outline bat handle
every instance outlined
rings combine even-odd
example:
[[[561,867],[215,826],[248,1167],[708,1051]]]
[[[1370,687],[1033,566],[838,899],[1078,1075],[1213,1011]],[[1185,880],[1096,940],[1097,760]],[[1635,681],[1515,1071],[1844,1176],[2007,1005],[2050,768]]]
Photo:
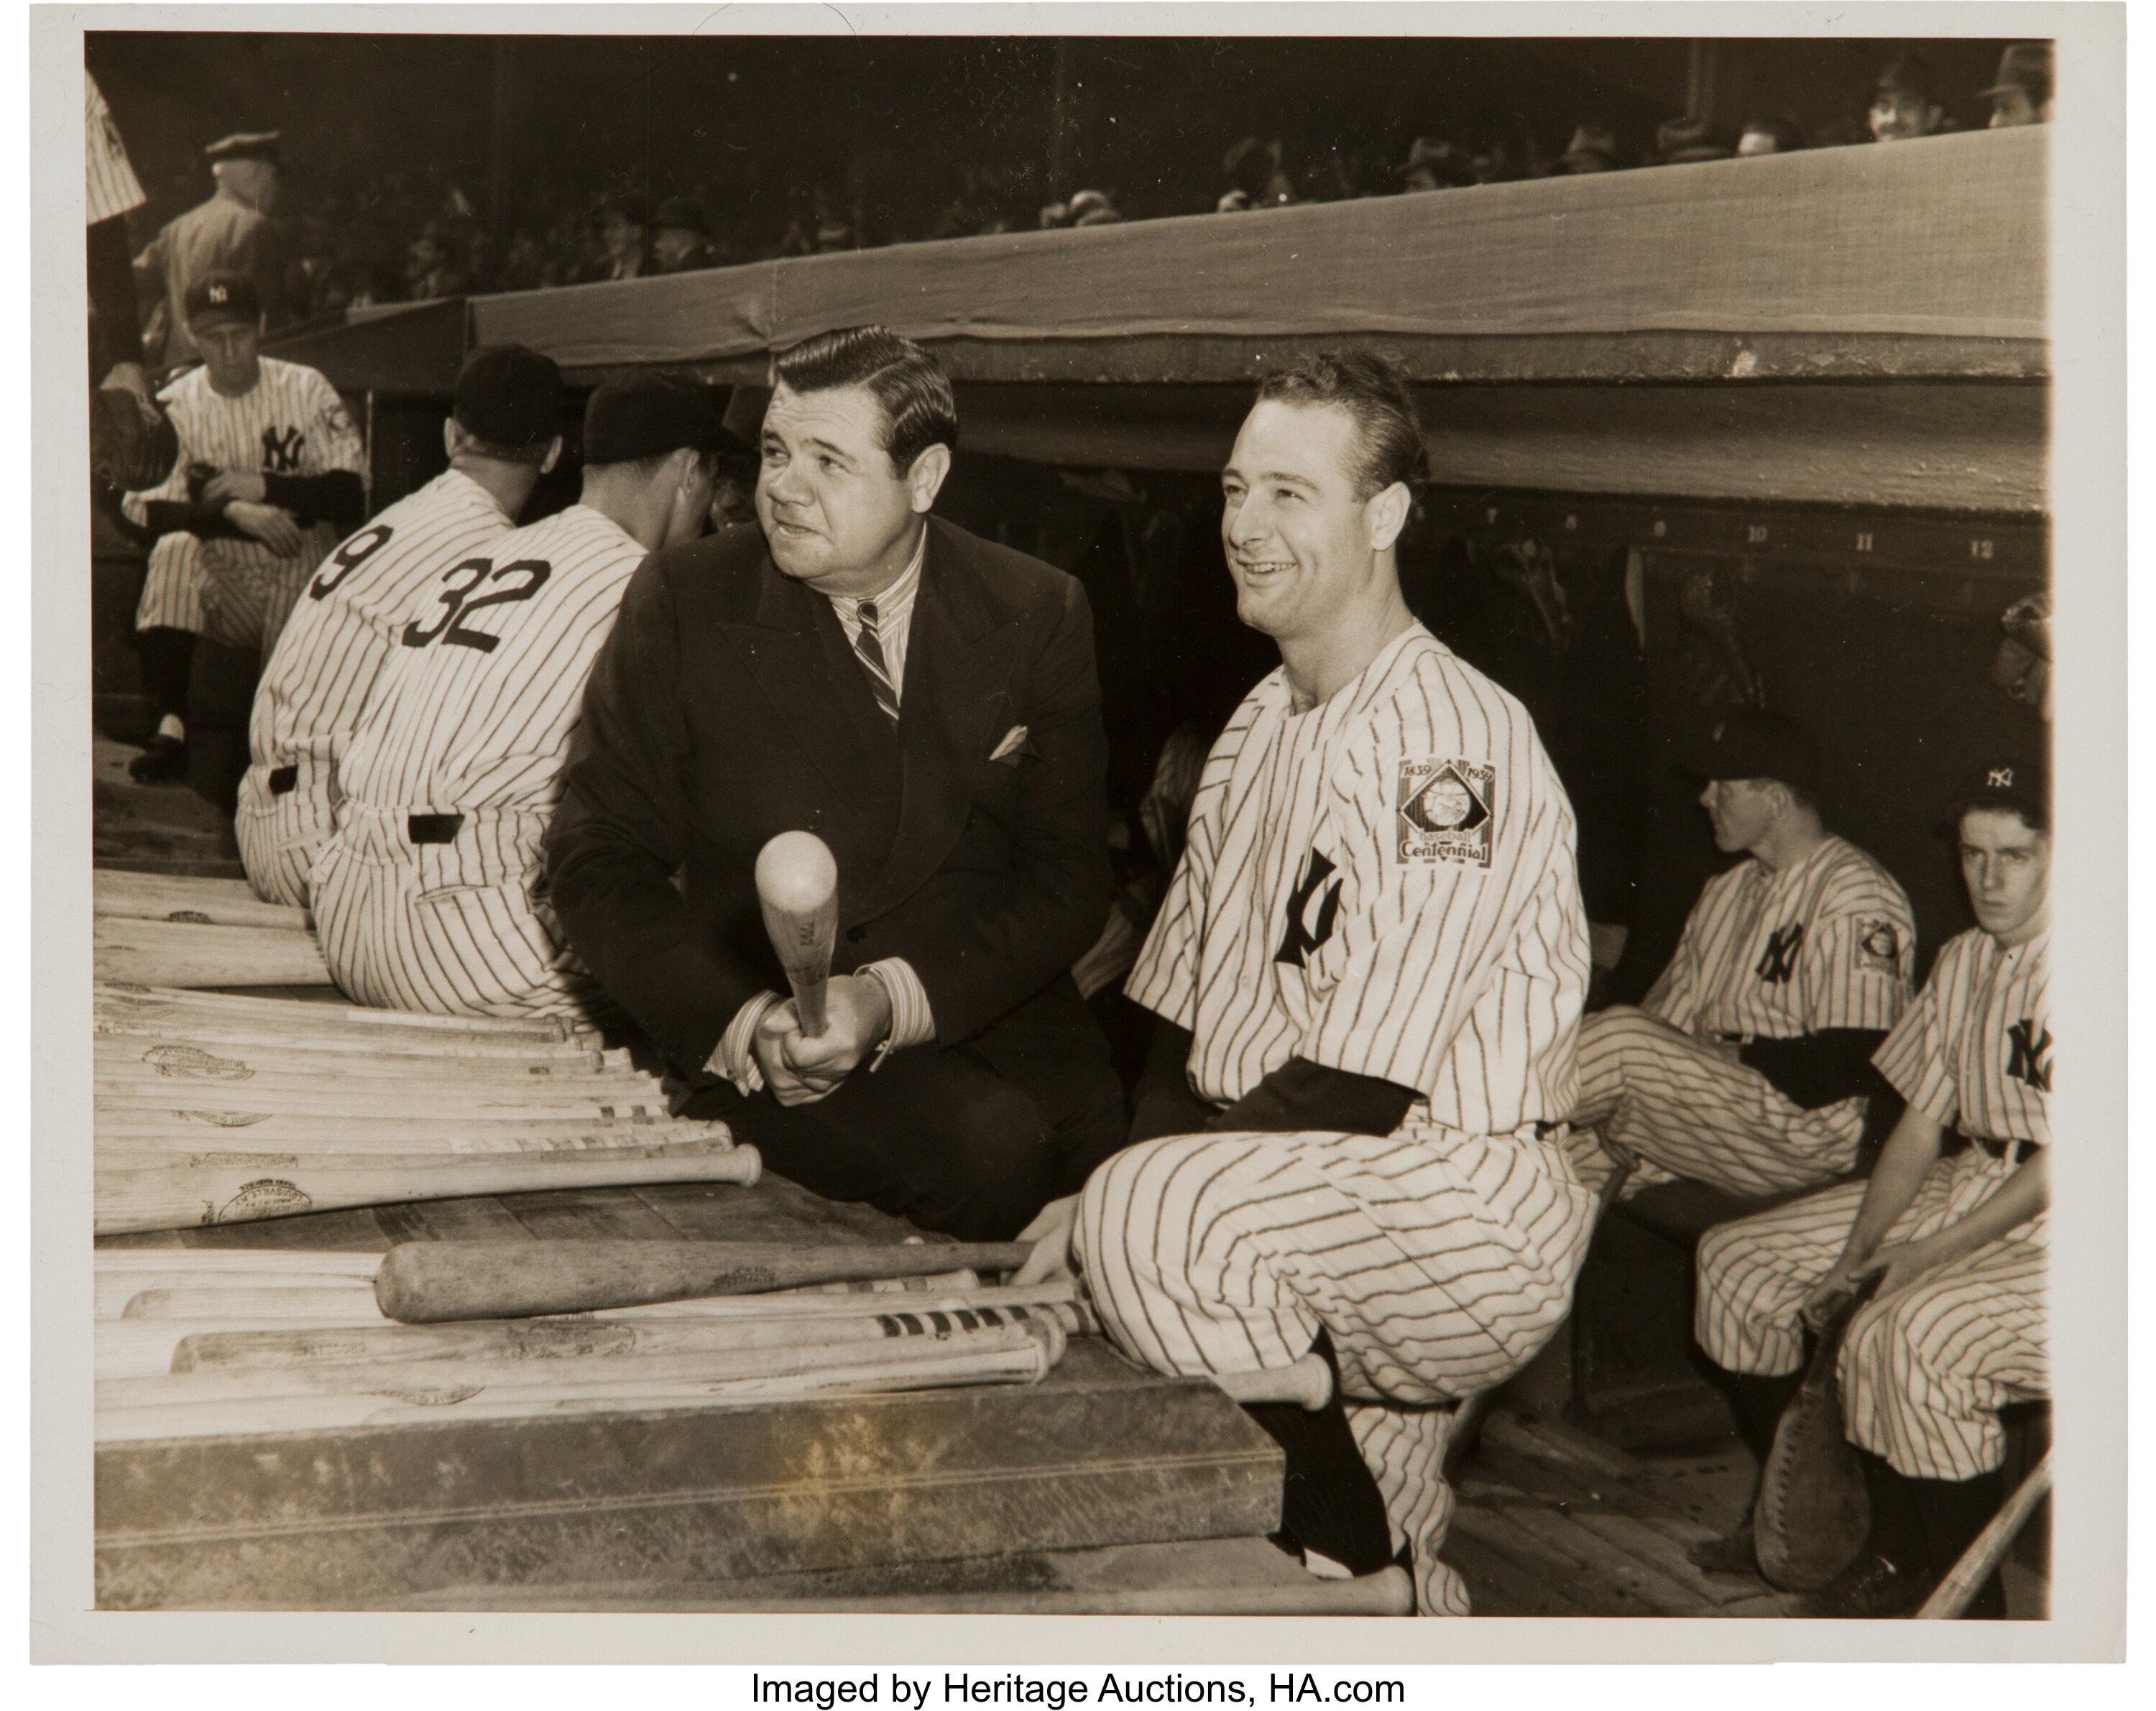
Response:
[[[1322,1355],[1312,1352],[1287,1367],[1214,1375],[1215,1384],[1240,1405],[1296,1402],[1306,1410],[1316,1411],[1325,1407],[1333,1394],[1331,1371]]]
[[[804,1037],[819,1038],[828,1028],[826,999],[828,976],[799,977],[788,971],[788,979]]]

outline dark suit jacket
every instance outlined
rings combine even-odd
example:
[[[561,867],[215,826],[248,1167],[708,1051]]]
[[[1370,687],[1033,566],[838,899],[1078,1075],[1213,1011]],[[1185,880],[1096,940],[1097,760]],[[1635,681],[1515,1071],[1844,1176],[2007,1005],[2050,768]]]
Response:
[[[547,845],[550,896],[576,951],[682,1074],[695,1082],[739,1006],[762,989],[787,990],[762,921],[752,872],[757,851],[778,832],[807,828],[831,846],[840,878],[834,974],[894,955],[908,960],[927,991],[942,1046],[969,1038],[1060,979],[1098,937],[1110,901],[1103,736],[1089,609],[1079,583],[1050,566],[932,518],[920,588],[911,615],[899,731],[881,716],[829,600],[778,571],[757,530],[738,529],[652,556],[630,582],[616,626],[594,665]],[[988,758],[1012,727],[1029,733],[1015,765]]]

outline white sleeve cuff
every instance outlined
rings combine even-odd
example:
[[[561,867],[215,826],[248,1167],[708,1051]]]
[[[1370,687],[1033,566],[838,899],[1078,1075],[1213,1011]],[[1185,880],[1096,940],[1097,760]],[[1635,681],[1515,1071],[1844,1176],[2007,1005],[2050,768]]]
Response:
[[[868,963],[857,972],[876,978],[885,988],[891,1005],[892,1020],[887,1043],[889,1050],[901,1050],[932,1042],[936,1035],[936,1026],[928,997],[916,974],[905,959],[894,958]]]
[[[765,1082],[752,1049],[756,1030],[767,1011],[783,1000],[780,994],[767,989],[745,1003],[726,1030],[706,1066],[708,1071],[726,1077],[746,1097],[762,1089]]]

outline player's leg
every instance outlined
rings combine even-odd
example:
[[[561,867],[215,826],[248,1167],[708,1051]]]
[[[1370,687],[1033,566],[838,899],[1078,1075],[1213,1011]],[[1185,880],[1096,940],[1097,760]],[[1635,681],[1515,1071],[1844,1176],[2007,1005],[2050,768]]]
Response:
[[[202,593],[205,576],[200,542],[192,535],[175,534],[161,537],[152,546],[136,615],[137,648],[143,687],[156,722],[152,737],[144,753],[130,763],[131,775],[141,783],[185,778],[187,764],[185,720],[195,640],[203,627]]]
[[[243,863],[252,889],[263,900],[298,907],[310,907],[311,870],[330,834],[329,815],[311,799],[289,786],[280,793],[275,787],[280,780],[269,768],[254,764],[242,778],[239,789],[234,825]]]
[[[959,1048],[1015,1087],[1043,1113],[1050,1127],[1056,1159],[1050,1198],[1076,1193],[1096,1167],[1122,1147],[1129,1137],[1122,1081],[1116,1072],[1106,1037],[1072,981],[1058,980]]]
[[[1838,1186],[1755,1216],[1712,1227],[1701,1238],[1697,1254],[1694,1337],[1715,1364],[1732,1374],[1756,1375],[1794,1374],[1803,1363],[1802,1306],[1844,1248],[1865,1191],[1864,1184]]]

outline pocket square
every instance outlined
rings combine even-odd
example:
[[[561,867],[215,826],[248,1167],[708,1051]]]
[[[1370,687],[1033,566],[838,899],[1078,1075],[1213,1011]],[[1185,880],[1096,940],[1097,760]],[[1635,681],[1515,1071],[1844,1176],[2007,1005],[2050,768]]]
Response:
[[[1025,757],[1037,755],[1038,751],[1030,741],[1027,726],[1020,724],[1009,728],[988,757],[991,762],[1014,767]]]

